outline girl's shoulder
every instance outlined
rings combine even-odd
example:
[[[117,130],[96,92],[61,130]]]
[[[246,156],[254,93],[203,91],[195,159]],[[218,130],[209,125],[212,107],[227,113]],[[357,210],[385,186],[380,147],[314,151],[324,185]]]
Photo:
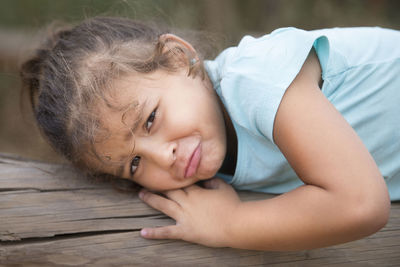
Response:
[[[287,88],[287,87],[297,74],[319,36],[310,32],[294,28],[284,28],[273,31],[272,33],[260,37],[244,36],[237,46],[228,48],[221,53],[215,60],[206,62],[206,69],[217,90],[222,80],[226,83],[240,84],[247,83],[256,83],[262,86],[275,86]]]
[[[337,73],[350,66],[359,65],[369,61],[385,60],[393,56],[393,51],[400,51],[395,47],[400,41],[400,31],[393,30],[376,27],[333,28],[307,31],[291,27],[278,29],[261,37],[244,36],[237,46],[231,47],[225,50],[214,60],[206,63],[212,80],[219,82],[224,79],[242,74],[247,78],[256,77],[265,79],[271,84],[283,84],[288,85],[286,81],[291,81],[300,69],[312,47],[316,50],[324,75],[328,76]]]

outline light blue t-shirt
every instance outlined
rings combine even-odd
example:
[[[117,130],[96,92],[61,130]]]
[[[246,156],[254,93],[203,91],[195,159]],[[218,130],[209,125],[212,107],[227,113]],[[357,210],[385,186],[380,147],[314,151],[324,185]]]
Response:
[[[213,61],[206,61],[206,69],[218,94],[231,117],[238,139],[237,167],[233,176],[219,174],[237,189],[249,190],[270,193],[285,193],[303,184],[273,141],[273,128],[275,116],[284,93],[299,72],[313,46],[321,63],[323,84],[322,91],[327,98],[338,110],[355,130],[369,150],[376,162],[388,186],[391,200],[400,200],[400,31],[377,28],[339,28],[311,31],[305,31],[294,28],[282,28],[260,38],[245,36],[237,46],[226,49]]]

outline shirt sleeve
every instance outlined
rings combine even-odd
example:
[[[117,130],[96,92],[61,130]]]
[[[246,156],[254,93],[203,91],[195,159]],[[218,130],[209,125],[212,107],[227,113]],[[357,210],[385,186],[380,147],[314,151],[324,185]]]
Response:
[[[326,38],[306,31],[293,28],[282,28],[260,38],[255,38],[248,36],[244,37],[235,51],[229,53],[230,60],[224,59],[221,74],[220,90],[219,94],[226,105],[232,118],[242,126],[257,134],[269,139],[273,144],[273,130],[274,122],[279,105],[286,90],[299,72],[314,44],[319,47],[318,56],[323,59],[325,65],[329,54],[329,45]]]

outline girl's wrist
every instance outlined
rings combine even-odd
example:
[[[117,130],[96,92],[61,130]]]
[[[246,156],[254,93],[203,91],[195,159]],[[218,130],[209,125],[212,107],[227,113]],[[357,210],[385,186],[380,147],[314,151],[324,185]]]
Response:
[[[229,247],[237,248],[241,247],[241,244],[245,235],[246,237],[246,230],[249,226],[245,223],[246,217],[245,219],[246,214],[245,210],[246,210],[245,206],[249,204],[246,202],[239,202],[236,207],[232,212],[230,216],[226,218],[226,222],[224,228],[224,246]]]

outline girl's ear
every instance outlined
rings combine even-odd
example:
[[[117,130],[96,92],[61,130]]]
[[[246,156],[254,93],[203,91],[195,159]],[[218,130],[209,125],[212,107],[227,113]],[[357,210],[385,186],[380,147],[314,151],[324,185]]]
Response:
[[[159,42],[163,44],[161,53],[165,53],[173,51],[181,51],[185,54],[186,58],[186,60],[190,60],[193,59],[198,60],[198,57],[196,52],[192,45],[183,39],[175,35],[170,33],[165,33],[167,34],[162,34],[159,38]]]

